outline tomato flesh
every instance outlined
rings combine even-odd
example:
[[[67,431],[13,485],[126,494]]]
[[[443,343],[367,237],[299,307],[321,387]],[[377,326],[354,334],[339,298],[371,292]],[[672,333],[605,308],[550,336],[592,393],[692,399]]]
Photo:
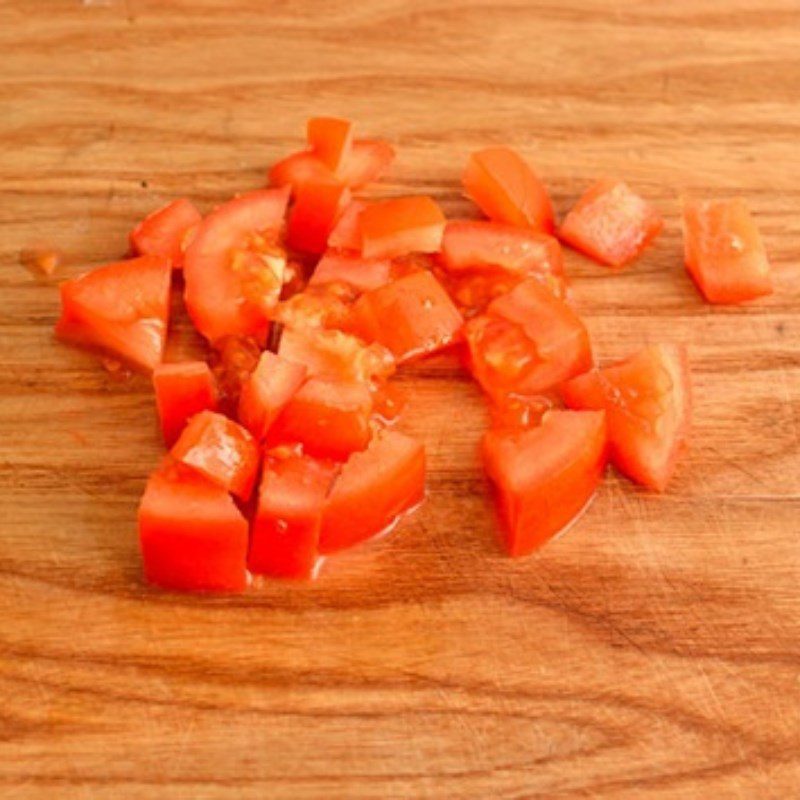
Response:
[[[360,214],[367,207],[367,203],[360,200],[352,200],[343,211],[328,239],[328,247],[339,249],[360,252],[362,247],[362,242],[360,224]]]
[[[350,324],[351,308],[357,293],[352,286],[341,281],[328,283],[311,283],[302,291],[279,303],[272,313],[272,319],[292,328],[320,328],[347,329]]]
[[[307,141],[312,151],[326,167],[336,174],[344,163],[348,160],[352,148],[353,136],[353,123],[347,120],[329,117],[317,117],[309,119],[307,126]]]
[[[360,188],[381,178],[389,169],[394,161],[395,155],[394,149],[384,140],[354,140],[348,157],[340,167],[338,175],[341,181],[351,188]]]
[[[362,242],[362,252],[365,257],[391,258],[415,252],[432,253],[440,250],[446,220],[440,208],[431,197],[422,196],[395,199],[372,203],[360,213],[359,220]]]
[[[728,200],[685,200],[683,209],[684,252],[686,269],[708,302],[721,304],[738,303],[754,299],[772,293],[773,289],[769,262],[758,227],[753,219],[747,202],[742,197]]]
[[[189,242],[188,237],[194,233],[196,228],[202,220],[202,216],[195,206],[187,198],[180,198],[150,213],[130,234],[129,239],[132,252],[139,255],[155,255],[168,257],[174,269],[181,269],[183,265],[184,251]]]
[[[189,419],[204,410],[216,410],[218,403],[218,397],[216,385],[212,372],[206,362],[200,361],[183,362],[158,365],[153,372],[153,383],[158,413],[164,441],[167,447],[171,447],[179,437]]]
[[[387,530],[402,513],[419,504],[424,499],[425,485],[425,452],[421,443],[396,431],[383,431],[376,436],[365,451],[353,454],[343,466],[331,490],[324,508],[319,544],[320,552],[329,553],[351,546]]]
[[[315,254],[319,254],[325,251],[329,237],[340,215],[349,202],[349,190],[344,186],[333,184],[305,184],[297,190],[295,203],[290,212],[287,233],[287,244],[296,250]]]
[[[351,255],[328,251],[319,261],[309,282],[312,285],[340,282],[347,283],[360,293],[378,288],[385,285],[391,281],[393,276],[393,267],[391,259],[381,258],[367,258],[357,255]]]
[[[511,556],[522,556],[533,552],[575,520],[591,499],[601,479],[605,464],[606,436],[604,412],[595,411],[551,411],[544,416],[540,426],[526,430],[490,430],[483,438],[483,452],[485,468],[496,489],[497,503],[505,537],[506,548]]]
[[[688,436],[691,413],[690,374],[686,349],[681,346],[660,345],[650,347],[625,360],[603,369],[595,369],[564,384],[560,390],[568,407],[579,409],[604,409],[607,415],[610,458],[619,470],[633,480],[657,491],[664,491],[674,471],[679,454]]]

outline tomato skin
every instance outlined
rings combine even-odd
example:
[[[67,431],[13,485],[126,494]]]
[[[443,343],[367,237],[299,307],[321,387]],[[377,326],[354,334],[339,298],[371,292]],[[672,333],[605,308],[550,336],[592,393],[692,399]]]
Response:
[[[365,139],[354,141],[347,159],[339,168],[339,177],[344,184],[354,189],[360,188],[381,178],[390,169],[395,157],[395,151],[386,141]]]
[[[424,196],[386,200],[370,204],[359,214],[359,219],[362,241],[362,254],[368,258],[393,258],[415,252],[432,253],[440,250],[446,220],[440,208],[432,198]]]
[[[773,290],[769,262],[758,227],[752,217],[747,201],[742,198],[733,198],[728,200],[683,200],[683,217],[684,251],[686,269],[707,301],[716,304],[736,304],[770,294]]]
[[[469,351],[469,366],[473,375],[490,396],[500,401],[509,394],[526,396],[540,394],[562,382],[589,369],[592,364],[591,346],[586,328],[572,308],[557,298],[535,279],[527,279],[509,293],[492,301],[485,313],[470,320],[464,328]]]
[[[163,588],[182,591],[242,592],[247,582],[246,563],[248,543],[248,524],[226,491],[197,473],[167,459],[164,465],[150,476],[138,510],[139,537],[146,581]]]
[[[328,251],[319,261],[309,281],[310,285],[319,285],[335,282],[345,282],[359,292],[363,292],[378,288],[392,281],[393,273],[393,267],[391,259],[381,258],[373,258],[369,259],[358,255],[351,255]]]
[[[307,376],[307,371],[304,365],[290,362],[269,351],[265,351],[261,354],[257,367],[242,387],[238,408],[238,419],[257,441],[263,441],[276,418],[301,387]]]
[[[558,234],[561,239],[601,264],[616,267],[620,267],[632,262],[663,229],[663,220],[659,212],[649,203],[637,194],[624,181],[601,179],[591,186],[576,203],[563,221]]]
[[[411,273],[387,285],[363,294],[353,306],[351,321],[353,331],[367,341],[379,342],[393,352],[399,364],[440,350],[458,341],[463,325],[463,318],[443,287],[430,272],[424,270]]]
[[[182,269],[184,257],[184,248],[187,243],[187,236],[202,220],[202,216],[195,206],[186,198],[180,198],[148,214],[129,235],[131,251],[139,255],[156,255],[169,257],[173,269]]]
[[[297,189],[295,202],[290,212],[287,233],[287,244],[296,250],[316,254],[324,252],[327,247],[328,238],[343,210],[349,202],[349,190],[344,186],[332,184],[315,184],[307,183]]]
[[[333,464],[303,455],[290,455],[286,458],[267,460],[261,481],[258,505],[252,526],[248,565],[253,573],[288,579],[308,579],[312,577],[319,555],[318,545],[324,504],[329,489],[335,477],[336,468]]]
[[[498,508],[504,531],[506,548],[511,556],[524,556],[534,551],[570,524],[586,506],[600,482],[605,465],[606,439],[605,416],[602,411],[551,411],[544,415],[540,426],[525,430],[490,430],[483,438],[483,454],[485,468],[497,491]]]
[[[366,202],[359,200],[352,200],[343,211],[328,239],[329,248],[348,250],[360,253],[362,248],[362,241],[360,225],[360,214],[368,206]]]
[[[226,336],[263,336],[267,329],[269,312],[278,300],[283,283],[286,258],[279,241],[289,195],[286,189],[269,189],[249,192],[222,204],[205,217],[185,254],[184,269],[186,307],[197,329],[212,343]]]
[[[188,423],[170,452],[173,459],[195,470],[211,481],[245,501],[249,498],[255,481],[260,459],[256,442],[246,429],[223,415],[210,411],[203,411],[193,417]]]
[[[535,228],[550,234],[554,228],[554,214],[551,201],[544,186],[528,164],[514,151],[506,147],[494,147],[478,151],[470,155],[462,179],[466,193],[490,219],[518,226]]]
[[[329,117],[316,117],[308,120],[307,127],[307,139],[310,149],[325,166],[336,174],[349,157],[352,148],[354,124],[347,120]]]
[[[79,345],[97,348],[122,359],[134,367],[150,372],[163,360],[170,306],[171,267],[169,259],[161,256],[141,256],[137,258],[105,265],[60,285],[62,312],[56,327],[56,333],[60,338]]]
[[[353,454],[343,466],[331,490],[324,508],[319,544],[320,553],[329,553],[349,547],[385,531],[404,512],[416,506],[425,498],[425,451],[421,443],[399,432],[386,430],[378,433],[365,451]]]
[[[691,415],[691,381],[686,347],[670,345],[658,345],[647,348],[624,360],[603,369],[594,369],[562,385],[561,393],[566,405],[576,409],[604,409],[607,417],[610,457],[615,466],[632,480],[656,491],[664,491],[675,470],[678,457],[687,440]]]
[[[153,383],[157,408],[164,441],[167,447],[171,447],[179,437],[189,419],[203,410],[216,410],[218,405],[218,395],[215,381],[212,373],[205,361],[189,361],[184,362],[158,365],[153,372]]]

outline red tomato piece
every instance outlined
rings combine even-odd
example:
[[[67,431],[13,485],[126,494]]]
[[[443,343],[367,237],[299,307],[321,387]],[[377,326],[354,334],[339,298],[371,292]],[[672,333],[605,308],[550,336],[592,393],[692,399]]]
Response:
[[[397,431],[383,431],[378,433],[364,452],[354,453],[343,466],[331,490],[324,508],[319,545],[320,552],[328,553],[349,547],[389,529],[402,513],[418,505],[423,500],[425,491],[425,451],[421,443]]]
[[[258,441],[262,441],[279,414],[301,387],[308,375],[305,365],[290,362],[269,351],[265,351],[261,354],[257,367],[243,385],[239,399],[238,414],[239,421]]]
[[[328,238],[343,210],[349,202],[349,190],[344,186],[333,184],[313,184],[307,183],[297,189],[295,203],[290,212],[287,233],[287,243],[293,248],[300,251],[317,254],[324,252],[327,246]]]
[[[287,256],[279,244],[288,197],[288,191],[280,189],[251,191],[219,206],[204,219],[186,253],[184,267],[186,307],[197,329],[212,342],[228,335],[264,335],[268,326],[268,315],[278,300],[283,284]]]
[[[357,295],[353,287],[338,280],[337,282],[307,285],[306,289],[279,303],[272,314],[272,319],[292,328],[315,328],[348,329],[350,323],[351,307]]]
[[[576,520],[592,498],[602,477],[606,459],[606,430],[604,413],[597,411],[552,411],[543,416],[541,426],[527,430],[490,430],[483,438],[483,452],[485,468],[496,489],[497,502],[508,552],[512,556],[522,556],[531,553]]]
[[[354,124],[347,120],[329,117],[310,118],[307,124],[307,140],[311,150],[327,168],[336,173],[348,159],[352,149]]]
[[[539,426],[545,414],[554,409],[556,403],[552,397],[543,395],[523,396],[510,395],[490,406],[491,427],[495,429],[511,429],[518,430],[534,428]]]
[[[418,271],[362,295],[353,306],[352,326],[355,333],[368,341],[377,341],[393,352],[398,362],[402,362],[443,349],[457,340],[463,326],[463,319],[445,290],[429,271]]]
[[[226,491],[194,471],[168,461],[151,475],[140,504],[138,514],[139,535],[145,575],[148,582],[171,590],[194,591],[240,592],[245,589],[247,581],[246,564],[248,544],[248,524]]]
[[[367,207],[367,203],[360,200],[352,200],[342,213],[328,239],[328,245],[332,248],[361,252],[362,246],[360,223],[360,214]]]
[[[394,149],[387,142],[379,140],[355,140],[352,145],[349,156],[339,169],[339,177],[349,188],[359,188],[365,185],[376,181],[388,171],[395,157]]]
[[[135,367],[150,371],[162,361],[165,346],[170,304],[171,267],[169,259],[161,256],[143,256],[133,259],[109,264],[62,283],[60,287],[62,312],[56,327],[57,336],[80,345],[98,348],[114,356],[118,356]]]
[[[739,303],[772,293],[773,289],[768,259],[758,227],[752,217],[747,201],[741,197],[727,200],[685,200],[683,206],[683,223],[685,262],[687,270],[708,302],[719,304]]]
[[[414,252],[426,253],[439,252],[446,220],[440,208],[432,198],[424,196],[394,199],[372,203],[362,211],[359,218],[362,240],[362,253],[366,258],[379,257],[391,258]]]
[[[475,152],[470,155],[462,180],[466,193],[490,219],[518,226],[535,228],[550,233],[554,230],[554,215],[552,205],[545,187],[527,163],[514,151],[505,147],[494,147]]]
[[[577,202],[570,211],[559,229],[559,238],[603,265],[619,267],[634,261],[663,228],[663,220],[658,210],[637,194],[625,182],[607,179],[602,179],[592,185]]]
[[[332,171],[324,165],[314,152],[307,150],[303,150],[292,154],[273,165],[268,176],[270,185],[277,187],[291,187],[292,193],[295,193],[306,184],[340,183]]]
[[[603,369],[595,369],[564,384],[560,389],[567,406],[578,409],[604,409],[607,416],[611,460],[619,470],[633,480],[657,491],[663,491],[674,471],[679,453],[688,436],[691,413],[690,375],[686,348],[679,346],[660,345],[650,347],[621,362]]]
[[[181,269],[183,265],[184,253],[187,237],[202,220],[202,216],[195,206],[186,198],[180,198],[150,213],[129,235],[131,251],[139,255],[156,255],[168,257],[174,269]]]
[[[283,578],[306,579],[312,578],[319,555],[318,548],[323,509],[328,491],[335,477],[336,469],[330,462],[320,461],[304,455],[291,455],[287,458],[267,460],[261,481],[258,505],[252,526],[248,565],[253,573]]]
[[[205,361],[188,361],[184,362],[158,365],[153,371],[153,382],[158,413],[164,440],[167,447],[171,447],[179,437],[189,419],[204,410],[216,410],[218,402],[217,389],[213,374]]]
[[[391,259],[381,258],[364,258],[358,255],[351,255],[333,252],[328,252],[321,258],[314,271],[309,282],[312,285],[340,282],[347,283],[359,292],[367,291],[378,288],[390,282],[393,276],[393,267]]]
[[[245,428],[221,414],[204,410],[189,421],[170,453],[174,459],[194,469],[213,482],[245,501],[251,494],[259,464],[259,453],[255,440]]]
[[[532,395],[542,393],[562,382],[589,369],[593,363],[587,329],[575,312],[533,278],[520,283],[511,293],[493,300],[485,313],[469,321],[465,328],[472,374],[490,396],[500,400],[507,394]]]
[[[279,416],[270,430],[267,439],[270,446],[286,443],[302,443],[305,452],[316,457],[344,460],[353,452],[366,448],[370,438],[370,416],[372,409],[372,400],[368,386],[360,382],[349,382],[310,378],[290,401]]]
[[[373,397],[373,414],[382,426],[387,426],[395,424],[406,409],[408,402],[408,391],[390,382],[383,382],[372,387]]]

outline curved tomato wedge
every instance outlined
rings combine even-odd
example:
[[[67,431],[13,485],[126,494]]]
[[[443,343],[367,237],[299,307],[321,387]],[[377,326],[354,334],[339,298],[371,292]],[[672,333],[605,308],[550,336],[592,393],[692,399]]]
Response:
[[[605,464],[606,436],[604,412],[552,411],[544,415],[540,426],[527,430],[491,430],[484,435],[483,450],[485,468],[497,491],[498,506],[504,530],[507,550],[511,556],[527,555],[567,527],[588,504],[600,482]]]
[[[210,480],[243,500],[247,500],[251,494],[259,464],[259,452],[255,441],[247,430],[223,415],[210,411],[204,411],[192,417],[169,454],[176,460],[194,469]]]
[[[168,459],[164,465],[151,475],[139,506],[138,517],[139,536],[145,575],[148,582],[172,590],[238,592],[245,589],[247,581],[246,564],[248,544],[248,524],[226,491],[199,474]]]
[[[365,185],[376,181],[388,171],[395,157],[395,151],[387,142],[380,140],[365,140],[354,140],[348,157],[339,169],[339,178],[348,186],[352,188],[359,188]]]
[[[151,372],[162,360],[165,346],[170,306],[171,265],[168,258],[160,256],[143,256],[129,260],[109,264],[60,284],[62,312],[55,329],[60,338],[80,345],[98,348],[121,358],[135,367]]]
[[[277,301],[283,284],[286,256],[280,245],[280,236],[289,195],[286,189],[253,191],[233,199],[215,209],[204,219],[186,253],[184,267],[186,307],[197,329],[212,342],[229,335],[263,335],[268,327],[268,314]]]
[[[493,300],[485,313],[470,320],[465,327],[471,371],[486,392],[498,400],[509,394],[532,395],[544,392],[565,380],[586,371],[593,364],[587,329],[575,312],[533,278],[520,283],[511,293]]]
[[[347,120],[329,117],[319,117],[309,119],[307,125],[307,141],[312,151],[327,168],[336,173],[348,159],[351,153],[353,138],[353,123]]]
[[[365,257],[378,257],[391,258],[415,252],[424,253],[439,252],[446,220],[440,208],[432,198],[424,196],[395,199],[372,203],[360,213],[359,219],[362,241],[362,252]]]
[[[603,369],[595,369],[564,384],[560,389],[567,406],[580,409],[605,409],[607,417],[611,460],[618,469],[633,480],[657,491],[663,491],[674,471],[679,453],[688,436],[691,412],[690,376],[686,349],[680,346],[660,345],[650,347],[621,362]]]
[[[400,514],[419,504],[424,499],[425,485],[425,452],[421,443],[397,431],[381,431],[364,452],[353,454],[343,466],[331,490],[324,509],[319,544],[320,552],[327,553],[349,547],[385,531],[394,524]]]
[[[713,304],[738,303],[770,294],[773,290],[769,263],[759,230],[752,217],[747,201],[741,198],[727,200],[684,200],[683,221],[685,260],[687,270],[706,299]]]
[[[559,229],[559,237],[577,249],[602,264],[619,267],[629,263],[635,259],[663,228],[663,219],[657,210],[622,181],[603,179],[592,185],[572,208]]]
[[[535,228],[550,233],[554,228],[554,215],[552,205],[545,187],[527,163],[514,151],[505,147],[495,147],[482,150],[470,155],[462,180],[466,193],[490,219],[519,226]]]
[[[214,376],[205,361],[189,361],[185,362],[158,365],[153,371],[153,382],[158,413],[165,444],[169,447],[177,440],[189,419],[204,410],[217,410],[218,396]]]
[[[325,251],[329,237],[338,219],[349,202],[349,190],[344,186],[333,184],[314,184],[308,183],[298,188],[294,205],[290,211],[287,233],[287,242],[291,248],[304,252],[318,254]]]
[[[181,269],[183,265],[184,251],[201,220],[202,216],[195,206],[187,198],[180,198],[150,213],[129,235],[131,251],[140,255],[157,255],[169,257],[174,269]]]
[[[330,463],[302,455],[290,455],[286,458],[267,460],[261,481],[258,504],[252,527],[248,566],[253,573],[283,578],[306,579],[313,577],[319,554],[318,548],[323,509],[328,491],[335,477],[336,467]]]
[[[352,200],[343,211],[328,239],[328,245],[332,248],[361,252],[362,242],[360,224],[360,214],[367,207],[367,203],[360,200]]]
[[[310,285],[338,282],[347,283],[357,291],[362,292],[378,288],[390,282],[393,276],[393,267],[391,259],[379,258],[364,258],[358,255],[350,255],[333,252],[328,252],[319,261],[309,281]]]

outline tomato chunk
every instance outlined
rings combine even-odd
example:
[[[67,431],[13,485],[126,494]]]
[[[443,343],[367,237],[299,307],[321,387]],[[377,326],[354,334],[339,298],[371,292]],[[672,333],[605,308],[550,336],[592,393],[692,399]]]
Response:
[[[554,227],[554,214],[550,199],[544,186],[528,164],[514,151],[505,147],[493,147],[473,153],[469,158],[462,180],[466,193],[490,219],[519,226],[535,228],[550,233]]]
[[[499,402],[492,403],[490,409],[491,427],[495,429],[507,429],[518,430],[527,429],[539,426],[545,414],[552,410],[557,403],[554,397],[546,395],[520,396],[515,395],[508,395]]]
[[[336,173],[348,159],[351,153],[353,138],[353,123],[347,120],[329,117],[318,117],[309,119],[307,126],[307,140],[312,151],[327,168]]]
[[[162,361],[165,346],[170,304],[171,267],[169,259],[161,256],[142,256],[134,259],[109,264],[62,283],[60,287],[62,312],[56,327],[56,334],[63,339],[81,345],[98,348],[122,359],[140,369],[150,371]]]
[[[287,234],[287,242],[292,248],[305,252],[317,254],[324,252],[327,246],[328,238],[343,210],[349,202],[349,190],[344,186],[333,184],[314,184],[306,183],[297,190],[295,203],[290,213]]]
[[[366,448],[370,438],[370,416],[372,409],[372,399],[368,386],[363,383],[310,378],[292,398],[269,431],[267,439],[269,444],[302,443],[305,452],[316,457],[344,460],[353,452]]]
[[[587,329],[575,312],[533,278],[521,283],[509,293],[492,301],[485,313],[470,320],[465,328],[472,374],[490,396],[500,400],[506,394],[533,395],[544,392],[565,380],[586,371],[593,364]]]
[[[305,184],[336,184],[340,183],[333,172],[323,163],[313,151],[307,150],[294,153],[275,163],[268,173],[269,184],[276,187],[290,187],[293,194],[298,192]]]
[[[367,203],[360,200],[352,200],[343,211],[328,239],[328,245],[332,248],[355,251],[360,253],[362,246],[360,223],[360,214],[367,207]]]
[[[158,413],[164,441],[168,447],[172,446],[180,435],[189,419],[204,410],[216,410],[218,403],[218,397],[216,385],[212,372],[205,361],[188,361],[184,362],[158,365],[153,371],[153,382]]]
[[[706,299],[712,303],[724,304],[748,301],[771,293],[773,289],[768,258],[757,226],[752,217],[747,201],[740,197],[727,200],[685,200],[683,207],[683,223],[685,262],[687,270]]]
[[[674,472],[679,453],[688,436],[691,412],[690,376],[686,348],[679,346],[660,345],[650,347],[621,362],[603,369],[595,369],[564,384],[561,389],[566,405],[578,409],[605,409],[607,417],[611,460],[618,469],[633,480],[657,491],[663,491]]]
[[[243,500],[247,500],[251,494],[259,464],[259,452],[255,441],[247,430],[223,415],[210,411],[202,411],[190,420],[170,452],[174,459],[194,469],[210,480]]]
[[[272,313],[272,319],[292,328],[316,328],[347,329],[350,324],[351,307],[357,295],[356,291],[352,286],[341,281],[328,283],[311,283],[306,289],[279,303]]]
[[[186,198],[180,198],[150,213],[130,234],[130,244],[132,252],[141,255],[156,255],[168,257],[174,269],[181,269],[183,265],[184,251],[189,242],[189,237],[194,234],[196,228],[202,220],[202,216],[195,206]]]
[[[360,213],[359,219],[362,241],[362,252],[365,257],[395,257],[414,252],[426,253],[439,252],[445,224],[445,217],[440,208],[432,198],[424,196],[395,199],[372,203]]]
[[[452,344],[460,334],[464,320],[445,290],[431,273],[423,270],[408,275],[382,287],[363,294],[354,304],[352,314],[352,326],[355,333],[368,341],[377,341],[393,352],[398,362],[404,362],[417,357],[435,352]]]
[[[381,258],[364,258],[358,255],[350,255],[333,252],[328,252],[320,259],[309,282],[312,285],[331,283],[339,281],[348,284],[359,292],[367,291],[378,288],[391,282],[393,274],[393,267],[391,259]]]
[[[278,299],[283,285],[286,256],[280,245],[280,236],[289,193],[282,189],[254,191],[240,196],[218,207],[204,219],[185,255],[184,270],[186,307],[197,329],[212,342],[228,335],[264,335],[268,326],[268,316]]]
[[[265,351],[261,355],[256,368],[242,386],[238,408],[238,418],[242,425],[259,441],[263,440],[276,418],[301,387],[308,375],[305,365],[290,362],[269,351]]]
[[[425,452],[421,443],[396,431],[381,431],[364,452],[353,454],[343,467],[331,490],[324,508],[319,546],[322,553],[333,552],[353,545],[387,530],[401,514],[423,501],[425,489]]]
[[[601,479],[605,464],[606,436],[604,413],[595,411],[551,411],[544,415],[541,426],[526,430],[491,430],[484,435],[483,448],[485,468],[497,491],[497,502],[505,536],[506,547],[511,556],[527,555],[542,545],[575,520],[591,499]]]
[[[328,491],[334,479],[336,470],[333,464],[302,455],[292,455],[282,459],[267,459],[260,486],[258,505],[252,527],[248,566],[253,573],[283,578],[307,579],[312,577],[319,557],[319,539],[323,509]]]
[[[241,592],[247,585],[246,563],[248,542],[248,524],[227,492],[198,473],[167,460],[162,467],[151,475],[140,504],[138,514],[139,536],[146,580],[164,588],[183,591]]]
[[[339,177],[349,188],[359,188],[379,179],[388,171],[395,157],[394,149],[387,142],[380,140],[365,140],[354,140],[348,157],[339,169]]]

